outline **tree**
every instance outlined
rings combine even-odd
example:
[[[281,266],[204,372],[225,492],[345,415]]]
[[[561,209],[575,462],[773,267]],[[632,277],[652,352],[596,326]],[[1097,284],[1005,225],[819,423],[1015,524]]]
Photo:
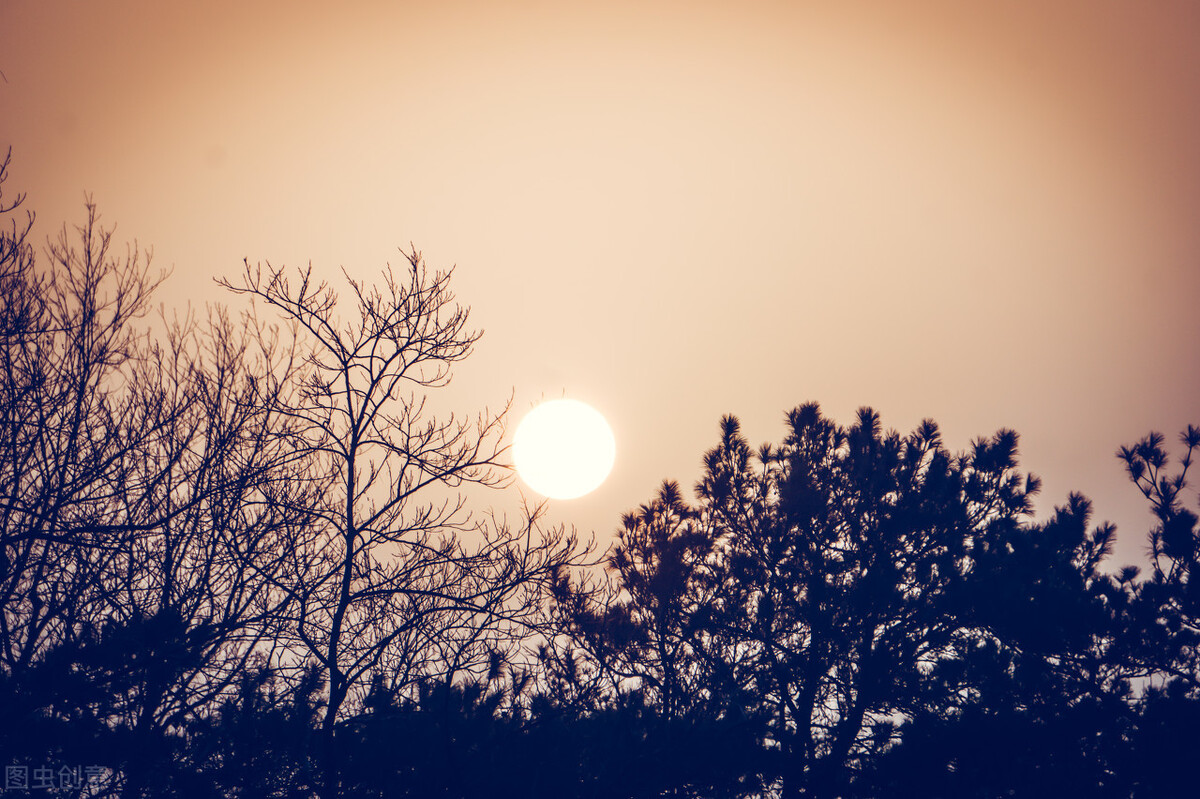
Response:
[[[25,670],[51,645],[71,635],[77,626],[105,616],[100,575],[119,558],[110,539],[123,528],[107,523],[137,457],[134,430],[153,436],[159,429],[155,410],[137,402],[123,402],[110,387],[133,384],[142,341],[130,323],[145,313],[153,285],[146,263],[135,250],[122,261],[107,257],[111,235],[97,226],[94,206],[89,205],[87,222],[78,230],[82,248],[74,249],[65,230],[49,247],[50,264],[39,270],[33,246],[27,241],[34,217],[19,226],[15,221],[0,239],[0,282],[4,287],[0,318],[4,336],[0,367],[0,452],[0,609],[0,661],[11,674]],[[21,198],[3,211],[14,211]]]
[[[295,552],[295,581],[277,583],[292,600],[288,614],[297,658],[316,662],[329,688],[321,725],[327,742],[325,796],[339,795],[336,730],[360,706],[373,675],[381,675],[392,691],[415,690],[432,678],[448,682],[488,671],[490,663],[515,657],[517,644],[538,626],[543,585],[582,557],[574,538],[560,529],[542,533],[534,510],[517,529],[472,518],[460,489],[470,484],[493,487],[504,483],[501,441],[504,413],[481,412],[474,420],[436,416],[427,409],[428,392],[448,384],[453,365],[469,356],[480,334],[468,327],[468,311],[455,303],[447,272],[429,272],[417,251],[407,253],[408,268],[400,275],[385,269],[380,287],[370,288],[346,276],[353,304],[350,323],[339,320],[337,295],[328,284],[313,281],[311,269],[297,272],[293,283],[283,268],[246,266],[240,283],[220,282],[229,289],[267,304],[291,326],[303,354],[297,391],[283,413],[297,425],[289,439],[302,458],[306,478],[314,487],[310,535]]]
[[[678,485],[667,480],[652,501],[625,515],[607,561],[612,583],[560,585],[556,597],[560,636],[549,641],[542,653],[543,665],[559,706],[574,704],[589,719],[581,724],[607,723],[626,733],[606,741],[587,741],[596,770],[593,779],[618,767],[602,757],[621,758],[625,782],[609,782],[603,795],[740,796],[761,791],[763,764],[761,730],[728,661],[737,643],[711,622],[709,609],[718,599],[711,575],[716,543],[711,529],[682,497]],[[615,740],[637,740],[625,750],[613,746]]]
[[[1127,796],[1129,785],[1124,769],[1125,741],[1134,723],[1129,704],[1135,672],[1120,656],[1123,632],[1120,606],[1128,596],[1128,585],[1098,569],[1116,534],[1111,524],[1090,529],[1091,505],[1082,496],[1073,495],[1044,523],[1015,525],[977,543],[970,571],[964,574],[957,613],[961,627],[952,655],[935,664],[929,675],[931,700],[915,708],[898,741],[871,765],[863,786],[882,795],[923,797],[1084,795]]]
[[[0,333],[0,680],[9,696],[24,698],[4,706],[4,743],[21,752],[34,743],[19,731],[36,717],[62,731],[82,724],[81,711],[100,729],[128,731],[140,744],[119,751],[126,761],[103,761],[118,769],[127,796],[159,792],[138,770],[146,751],[218,702],[252,660],[269,656],[281,605],[290,598],[275,587],[289,562],[283,556],[307,521],[307,483],[299,478],[289,448],[289,418],[276,414],[278,393],[289,386],[290,358],[269,330],[252,338],[218,310],[204,324],[191,315],[163,324],[158,337],[143,322],[153,292],[166,276],[153,274],[136,244],[120,256],[90,199],[84,224],[51,240],[41,263],[28,239],[33,215],[0,233]]]
[[[1145,666],[1169,681],[1178,681],[1189,694],[1200,694],[1200,580],[1192,580],[1200,553],[1200,525],[1197,514],[1185,506],[1182,499],[1193,454],[1200,445],[1200,428],[1189,426],[1178,438],[1185,448],[1179,471],[1172,475],[1166,472],[1171,460],[1161,433],[1151,433],[1135,445],[1121,447],[1117,454],[1124,463],[1129,477],[1149,502],[1157,523],[1148,534],[1151,575],[1140,587],[1139,627],[1144,636],[1134,648]]]
[[[1153,431],[1136,444],[1121,447],[1116,454],[1124,463],[1130,479],[1148,501],[1156,523],[1147,536],[1150,565],[1150,576],[1131,587],[1132,598],[1122,606],[1126,628],[1122,654],[1147,678],[1147,688],[1134,704],[1137,714],[1128,760],[1128,770],[1137,795],[1177,795],[1193,790],[1195,779],[1191,755],[1200,744],[1200,617],[1200,580],[1195,579],[1200,551],[1200,517],[1184,503],[1187,475],[1200,440],[1200,428],[1190,424],[1178,437],[1184,449],[1178,470],[1170,474],[1171,458],[1163,435]]]
[[[723,421],[721,443],[706,456],[706,473],[697,491],[729,551],[715,571],[724,591],[713,618],[750,652],[739,669],[758,706],[770,714],[768,733],[778,751],[783,795],[833,795],[845,789],[862,764],[892,743],[898,723],[931,700],[929,673],[938,662],[952,656],[962,626],[954,606],[962,576],[970,570],[979,541],[1019,522],[1038,483],[1015,472],[1016,436],[1007,430],[975,443],[970,453],[954,457],[943,448],[936,426],[927,421],[907,437],[884,432],[874,411],[861,409],[855,424],[844,429],[824,417],[813,403],[789,414],[789,433],[780,449],[762,448],[755,464],[733,418]]]
[[[335,731],[361,714],[372,679],[414,701],[430,684],[456,690],[498,670],[518,673],[525,641],[542,626],[544,590],[563,570],[585,562],[587,550],[562,528],[542,531],[539,508],[527,509],[520,525],[470,515],[461,488],[504,484],[503,412],[465,420],[428,413],[426,393],[448,383],[451,365],[468,356],[479,336],[448,290],[449,273],[429,273],[414,251],[405,277],[386,271],[381,289],[350,282],[358,322],[343,325],[336,317],[337,296],[302,273],[294,291],[283,270],[246,268],[243,283],[226,287],[263,302],[284,317],[282,330],[249,312],[237,319],[218,306],[203,320],[189,312],[154,326],[143,321],[159,282],[136,245],[119,258],[89,199],[86,223],[50,242],[42,264],[29,242],[32,214],[0,233],[0,481],[0,689],[3,744],[14,753],[44,743],[69,760],[89,747],[114,754],[118,788],[126,795],[187,795],[197,789],[185,773],[223,773],[201,750],[214,745],[231,762],[247,755],[245,745],[213,740],[246,718],[277,718],[278,703],[261,699],[261,685],[282,685],[294,708],[308,708],[324,742],[310,751],[277,754],[301,779],[244,790],[300,790],[313,780],[328,797],[340,794]],[[34,722],[46,735],[22,738],[18,730]],[[19,199],[0,203],[0,213],[12,216]],[[309,781],[310,753],[320,756]],[[229,786],[249,783],[225,774]],[[53,741],[73,741],[70,753]]]
[[[1087,529],[1087,502],[1075,497],[1050,524],[1034,525],[1028,520],[1038,481],[1017,471],[1017,435],[1003,430],[956,456],[945,449],[935,424],[926,421],[907,437],[883,430],[876,412],[863,408],[852,426],[839,426],[809,403],[790,412],[784,444],[752,451],[733,417],[722,419],[720,441],[706,456],[693,507],[668,483],[655,500],[628,517],[609,563],[617,586],[603,604],[560,590],[570,636],[591,662],[573,670],[580,685],[608,673],[610,697],[635,696],[663,718],[709,719],[750,728],[753,755],[740,758],[738,777],[723,779],[727,790],[747,796],[764,780],[785,796],[865,795],[882,783],[875,769],[885,753],[902,751],[905,738],[921,739],[933,719],[953,719],[994,684],[1026,653],[1030,679],[1015,682],[1026,692],[1066,690],[1064,702],[1107,685],[1117,694],[1128,685],[1085,658],[1105,628],[1097,618],[1096,567],[1111,543],[1112,528]],[[1031,614],[1043,601],[1062,606],[1049,623]],[[984,650],[996,653],[996,670],[980,663]],[[1005,703],[1008,695],[990,694],[988,702]],[[693,740],[690,755],[707,751]]]

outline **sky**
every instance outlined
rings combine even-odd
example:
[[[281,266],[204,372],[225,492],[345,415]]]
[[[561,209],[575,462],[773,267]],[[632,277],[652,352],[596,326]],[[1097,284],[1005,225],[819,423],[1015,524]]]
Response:
[[[308,2],[0,0],[0,145],[14,148],[7,191],[25,191],[42,238],[82,219],[87,192],[118,237],[153,248],[155,264],[174,271],[158,297],[169,310],[207,302],[239,303],[213,283],[250,259],[370,279],[412,243],[433,267],[455,266],[454,290],[486,334],[441,401],[468,412],[514,400],[510,429],[539,399],[565,396],[589,402],[610,420],[619,447],[612,477],[590,496],[551,504],[549,517],[609,542],[622,514],[651,499],[663,478],[693,486],[724,414],[738,415],[752,444],[782,441],[785,411],[811,399],[844,424],[865,404],[901,433],[932,417],[954,451],[1003,427],[1020,432],[1023,468],[1042,476],[1041,515],[1079,490],[1121,531],[1110,567],[1143,562],[1150,513],[1113,453],[1154,429],[1173,437],[1200,414],[1200,5],[1190,0],[914,0],[903,2]],[[487,500],[503,511],[517,504],[516,488]]]

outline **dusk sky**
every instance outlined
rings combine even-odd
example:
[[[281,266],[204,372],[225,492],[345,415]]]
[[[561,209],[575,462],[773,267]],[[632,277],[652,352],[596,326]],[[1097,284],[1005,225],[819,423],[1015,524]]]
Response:
[[[132,2],[109,0],[0,0],[0,145],[14,148],[8,192],[25,191],[39,240],[82,219],[88,191],[120,241],[137,239],[172,276],[158,297],[169,310],[212,301],[242,307],[212,279],[236,274],[245,258],[371,280],[411,242],[434,268],[457,265],[453,287],[486,334],[441,404],[469,413],[514,397],[510,430],[538,399],[565,396],[589,402],[610,420],[618,445],[609,481],[587,497],[553,503],[551,517],[608,541],[622,513],[650,499],[664,477],[692,487],[725,412],[739,416],[752,443],[782,440],[784,412],[810,399],[843,424],[866,404],[902,433],[932,417],[954,451],[1004,426],[1021,433],[1022,466],[1043,477],[1042,512],[1080,490],[1122,531],[1110,567],[1142,560],[1150,514],[1113,453],[1153,429],[1174,436],[1200,417],[1200,7],[1194,0],[1052,0],[786,3]],[[500,510],[516,505],[515,491],[490,498]]]

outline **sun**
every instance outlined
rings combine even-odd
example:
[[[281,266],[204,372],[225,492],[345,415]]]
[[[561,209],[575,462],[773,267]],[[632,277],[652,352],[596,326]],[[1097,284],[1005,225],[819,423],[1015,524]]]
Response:
[[[513,456],[517,470],[524,482],[536,492],[553,499],[570,499],[582,496],[596,489],[610,473],[615,459],[615,441],[611,428],[600,413],[585,403],[570,399],[559,399],[541,403],[528,413],[518,426],[514,436]]]

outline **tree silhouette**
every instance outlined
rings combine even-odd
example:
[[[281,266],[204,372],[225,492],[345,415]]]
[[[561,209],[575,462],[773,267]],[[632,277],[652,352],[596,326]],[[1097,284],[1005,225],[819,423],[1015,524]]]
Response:
[[[449,273],[428,273],[415,252],[403,281],[386,272],[381,290],[351,283],[359,323],[342,326],[334,317],[336,295],[302,277],[294,294],[281,270],[250,270],[234,289],[280,312],[284,327],[216,308],[207,316],[144,321],[150,296],[161,280],[135,247],[119,258],[90,201],[85,224],[51,242],[42,264],[29,241],[33,218],[15,219],[19,199],[1,205],[13,222],[0,237],[2,359],[0,425],[0,690],[13,701],[0,710],[6,756],[50,757],[92,752],[115,770],[113,786],[125,796],[191,795],[202,782],[184,776],[202,774],[221,790],[302,791],[306,784],[340,796],[336,729],[361,712],[372,674],[414,697],[432,680],[450,686],[522,661],[522,642],[541,625],[544,584],[586,556],[562,527],[543,532],[535,508],[516,526],[471,518],[458,491],[464,484],[500,485],[506,480],[500,443],[504,414],[482,414],[471,423],[426,412],[426,392],[448,382],[450,366],[468,355],[478,337],[448,291]],[[275,721],[280,698],[311,711],[322,745],[280,754],[296,777],[286,786],[248,781],[238,719]],[[265,701],[246,680],[258,672],[277,694]],[[306,704],[315,685],[323,692],[317,705]],[[46,732],[40,738],[19,733],[31,725]]]
[[[711,579],[715,540],[698,513],[683,500],[677,485],[667,481],[652,501],[625,515],[607,563],[615,582],[609,585],[560,585],[557,596],[561,638],[550,641],[543,650],[543,665],[562,705],[569,696],[594,722],[603,721],[635,732],[637,744],[620,753],[627,782],[609,782],[606,795],[738,796],[762,789],[761,729],[750,720],[756,711],[734,679],[734,666],[725,659],[738,645],[709,616],[718,585]]]
[[[112,230],[101,227],[94,203],[88,203],[85,223],[51,241],[41,264],[28,240],[32,217],[0,234],[0,281],[4,286],[0,397],[0,663],[10,688],[28,699],[25,715],[6,718],[6,730],[17,730],[33,714],[69,720],[86,707],[95,722],[151,740],[168,734],[220,697],[263,646],[269,647],[278,629],[278,606],[288,598],[271,585],[287,562],[281,559],[306,517],[296,511],[308,486],[290,469],[285,435],[290,421],[277,415],[272,375],[287,371],[287,356],[270,337],[252,339],[219,312],[203,323],[192,317],[162,322],[163,334],[155,338],[141,321],[159,281],[135,246],[122,258],[113,253]],[[49,692],[41,705],[29,689],[37,683],[52,689],[56,678],[76,687],[75,710]],[[103,649],[127,655],[91,673],[66,655],[87,659]],[[152,669],[157,640],[183,648],[171,663]],[[135,762],[120,770],[127,796],[139,795]],[[125,649],[111,643],[138,629],[150,637],[127,640]]]
[[[1136,670],[1115,654],[1123,633],[1118,606],[1127,588],[1097,568],[1112,542],[1113,528],[1107,524],[1090,530],[1091,504],[1076,494],[1046,522],[1003,529],[979,542],[963,585],[963,600],[958,611],[962,628],[952,656],[938,662],[930,674],[933,700],[917,708],[898,742],[873,764],[867,783],[883,794],[901,796],[1040,796],[1066,793],[1099,796],[1128,795],[1125,775],[1119,774],[1125,738],[1134,724],[1128,703]]]
[[[1125,464],[1131,480],[1148,500],[1157,523],[1148,536],[1151,571],[1150,579],[1141,585],[1142,625],[1148,638],[1139,649],[1149,668],[1161,672],[1168,680],[1180,682],[1189,694],[1195,694],[1200,687],[1200,583],[1191,580],[1200,554],[1198,515],[1185,506],[1181,499],[1194,452],[1200,445],[1200,428],[1191,425],[1178,437],[1186,449],[1178,473],[1166,474],[1170,459],[1162,434],[1152,433],[1135,445],[1122,447],[1117,455]]]
[[[351,323],[337,317],[338,296],[329,285],[312,281],[311,269],[297,273],[293,283],[283,268],[246,266],[240,285],[221,280],[228,289],[251,296],[276,310],[295,332],[303,357],[297,389],[283,412],[298,426],[291,439],[311,483],[316,485],[309,537],[294,552],[296,581],[279,584],[292,600],[289,617],[297,657],[317,663],[328,683],[328,699],[321,724],[326,738],[326,797],[339,795],[336,730],[360,705],[373,675],[382,675],[395,690],[414,690],[432,678],[448,683],[487,671],[489,664],[514,658],[516,644],[540,624],[542,587],[563,568],[583,561],[574,539],[559,528],[543,534],[533,511],[518,528],[473,519],[459,490],[464,485],[499,486],[506,479],[500,463],[504,411],[463,421],[452,414],[439,419],[427,409],[427,392],[448,384],[452,366],[469,355],[480,334],[468,328],[468,311],[455,303],[449,288],[450,272],[429,272],[415,249],[402,276],[385,269],[380,288],[369,288],[347,276],[353,307]]]
[[[131,431],[160,432],[158,412],[137,401],[121,402],[103,387],[121,381],[134,386],[141,342],[129,323],[145,312],[150,288],[146,265],[135,252],[123,261],[107,258],[110,234],[98,228],[94,206],[89,206],[87,222],[80,228],[81,250],[73,248],[65,231],[49,247],[50,267],[38,270],[33,248],[27,241],[32,216],[24,228],[12,227],[2,238],[0,276],[5,292],[0,316],[5,337],[0,372],[3,392],[0,473],[2,540],[0,563],[0,606],[4,609],[0,657],[8,669],[18,673],[97,610],[105,610],[100,576],[120,558],[111,540],[142,520],[111,524],[113,508],[131,500],[123,489],[141,453]]]
[[[930,672],[942,660],[952,657],[963,629],[955,603],[980,541],[1020,522],[1037,481],[1015,473],[1016,436],[1006,430],[976,443],[969,454],[954,457],[943,448],[936,426],[927,421],[907,437],[882,431],[877,414],[864,408],[849,429],[834,424],[811,403],[789,414],[789,435],[779,449],[763,448],[755,465],[733,419],[724,420],[721,444],[706,456],[706,474],[698,489],[730,551],[716,578],[725,586],[721,622],[735,633],[750,653],[739,667],[759,706],[770,712],[769,736],[778,748],[783,795],[835,795],[844,789],[863,763],[893,742],[898,722],[932,700]]]
[[[752,795],[764,781],[784,796],[902,795],[901,782],[935,790],[936,779],[912,779],[922,770],[950,768],[967,747],[988,747],[1004,724],[1014,728],[1068,717],[1075,753],[1103,719],[1122,718],[1131,670],[1109,664],[1117,628],[1101,594],[1121,587],[1096,572],[1113,539],[1112,527],[1088,528],[1090,505],[1076,496],[1049,523],[1031,523],[1031,498],[1039,482],[1016,471],[1017,435],[1007,430],[977,441],[962,456],[947,452],[932,421],[905,436],[883,431],[876,413],[864,408],[850,427],[838,426],[809,403],[788,414],[789,433],[781,446],[751,451],[734,417],[723,418],[719,445],[708,452],[694,507],[668,482],[655,500],[627,517],[609,562],[616,586],[601,600],[584,592],[559,591],[564,630],[586,662],[549,656],[552,672],[587,696],[603,684],[616,708],[640,701],[651,710],[647,735],[668,720],[711,721],[737,731],[736,768],[718,783],[703,783],[688,775],[684,763],[709,764],[695,738],[670,768],[659,766],[669,788]],[[1078,769],[1058,768],[1056,775],[1069,785],[1081,769],[1108,763],[1085,752]],[[1009,720],[973,725],[972,714],[998,711]],[[936,748],[920,743],[951,727]],[[1042,774],[1049,760],[1041,755],[1031,774]]]
[[[1196,512],[1187,507],[1184,500],[1188,472],[1200,441],[1200,429],[1190,424],[1178,437],[1185,450],[1178,470],[1169,474],[1170,457],[1163,434],[1152,432],[1134,445],[1122,446],[1116,455],[1123,461],[1130,479],[1148,501],[1156,523],[1147,536],[1151,568],[1149,578],[1131,586],[1132,600],[1123,605],[1127,630],[1122,655],[1136,664],[1148,680],[1147,688],[1134,704],[1139,716],[1127,763],[1137,795],[1182,795],[1194,790],[1195,778],[1191,754],[1200,744],[1200,581],[1194,580],[1200,551],[1200,526]]]

